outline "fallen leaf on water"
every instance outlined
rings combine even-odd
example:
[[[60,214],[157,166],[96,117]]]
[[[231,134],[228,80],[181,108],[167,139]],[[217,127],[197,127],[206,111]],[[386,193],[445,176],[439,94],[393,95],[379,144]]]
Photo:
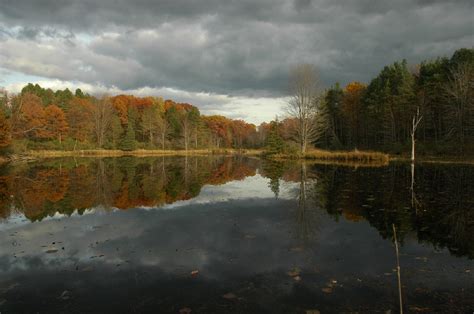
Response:
[[[296,252],[302,252],[304,249],[300,247],[294,247],[290,249],[291,251]]]
[[[426,307],[421,307],[413,306],[409,308],[411,311],[420,312],[430,312],[431,310],[430,308]]]
[[[61,299],[66,300],[67,300],[71,298],[71,294],[68,290],[64,290],[60,297]]]
[[[326,288],[322,288],[322,291],[325,293],[332,293],[333,292],[332,288],[328,287],[324,287]]]
[[[199,272],[198,270],[194,270],[192,271],[191,272],[191,276],[196,276],[200,273]]]
[[[181,309],[180,308],[179,313],[182,314],[190,314],[192,311],[190,308],[186,307]]]
[[[300,275],[300,269],[296,267],[296,268],[293,269],[287,272],[287,274],[291,277],[295,277]]]
[[[229,292],[229,293],[224,294],[222,297],[229,300],[235,299],[237,296],[233,293]]]
[[[467,273],[471,273],[469,272],[472,270],[468,269],[464,271]]]

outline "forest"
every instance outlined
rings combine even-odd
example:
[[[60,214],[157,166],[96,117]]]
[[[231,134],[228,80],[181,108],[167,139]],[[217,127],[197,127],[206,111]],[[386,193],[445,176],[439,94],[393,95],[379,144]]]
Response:
[[[277,153],[282,151],[297,152],[301,119],[290,112],[287,116],[257,125],[216,115],[210,116],[202,115],[196,106],[156,97],[137,97],[130,95],[103,96],[96,97],[77,89],[73,92],[68,89],[55,91],[29,83],[16,95],[10,95],[4,89],[0,93],[0,149],[3,154],[22,153],[32,150],[52,150],[117,149],[127,151],[138,149],[179,149],[183,150],[225,148],[266,148]],[[415,66],[409,66],[405,60],[384,67],[379,74],[368,83],[352,82],[343,87],[338,83],[320,92],[310,100],[316,110],[307,127],[314,131],[314,136],[308,138],[310,149],[314,147],[331,150],[351,150],[358,149],[380,151],[395,154],[408,154],[410,150],[412,124],[415,114],[421,119],[416,135],[418,153],[423,155],[438,156],[456,156],[473,155],[474,148],[474,49],[458,49],[450,58],[443,57],[425,61]]]

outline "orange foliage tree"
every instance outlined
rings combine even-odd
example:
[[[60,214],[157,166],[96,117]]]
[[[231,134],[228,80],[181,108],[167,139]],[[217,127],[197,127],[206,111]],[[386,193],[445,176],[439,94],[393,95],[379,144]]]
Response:
[[[83,142],[91,135],[92,131],[92,118],[93,106],[91,102],[87,99],[81,98],[74,98],[70,103],[69,109],[66,114],[67,122],[69,126],[69,135],[77,141]]]
[[[9,146],[11,142],[10,123],[2,109],[0,107],[0,149],[4,148]]]
[[[66,120],[66,117],[62,109],[55,105],[50,105],[45,108],[45,118],[46,124],[45,128],[46,134],[49,138],[57,138],[61,144],[63,136],[67,133],[68,129],[68,124]]]
[[[34,139],[43,139],[48,137],[45,127],[46,123],[45,112],[40,99],[38,96],[30,94],[24,94],[26,95],[19,96],[15,105],[13,119],[13,134],[17,137],[26,137]]]
[[[224,147],[229,147],[232,142],[232,138],[230,130],[231,121],[224,116],[216,115],[204,117],[204,121],[209,129],[211,133],[213,140],[213,144],[218,147],[220,147],[222,142]]]

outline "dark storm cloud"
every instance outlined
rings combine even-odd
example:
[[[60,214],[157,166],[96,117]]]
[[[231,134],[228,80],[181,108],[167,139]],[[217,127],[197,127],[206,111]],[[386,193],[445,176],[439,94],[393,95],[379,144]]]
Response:
[[[385,65],[399,59],[406,58],[410,64],[439,55],[449,55],[457,48],[473,46],[473,8],[470,1],[451,2],[430,0],[407,1],[386,1],[364,0],[357,1],[301,0],[222,1],[218,0],[190,1],[111,1],[52,1],[0,0],[0,67],[33,75],[64,80],[74,80],[126,89],[164,86],[185,90],[249,96],[278,96],[286,90],[288,69],[293,63],[308,62],[316,64],[326,85],[339,81],[343,83],[353,80],[367,81]]]

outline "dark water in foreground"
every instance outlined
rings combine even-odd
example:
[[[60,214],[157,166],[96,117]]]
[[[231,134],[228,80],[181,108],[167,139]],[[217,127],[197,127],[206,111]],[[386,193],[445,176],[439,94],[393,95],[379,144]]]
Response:
[[[62,159],[0,168],[0,313],[7,313],[143,313],[318,313],[382,313],[398,311],[398,289],[392,224],[396,227],[400,245],[401,277],[405,312],[417,313],[471,313],[474,308],[474,166],[417,165],[413,189],[410,164],[394,164],[387,167],[371,168],[271,162],[244,158],[183,158]]]

